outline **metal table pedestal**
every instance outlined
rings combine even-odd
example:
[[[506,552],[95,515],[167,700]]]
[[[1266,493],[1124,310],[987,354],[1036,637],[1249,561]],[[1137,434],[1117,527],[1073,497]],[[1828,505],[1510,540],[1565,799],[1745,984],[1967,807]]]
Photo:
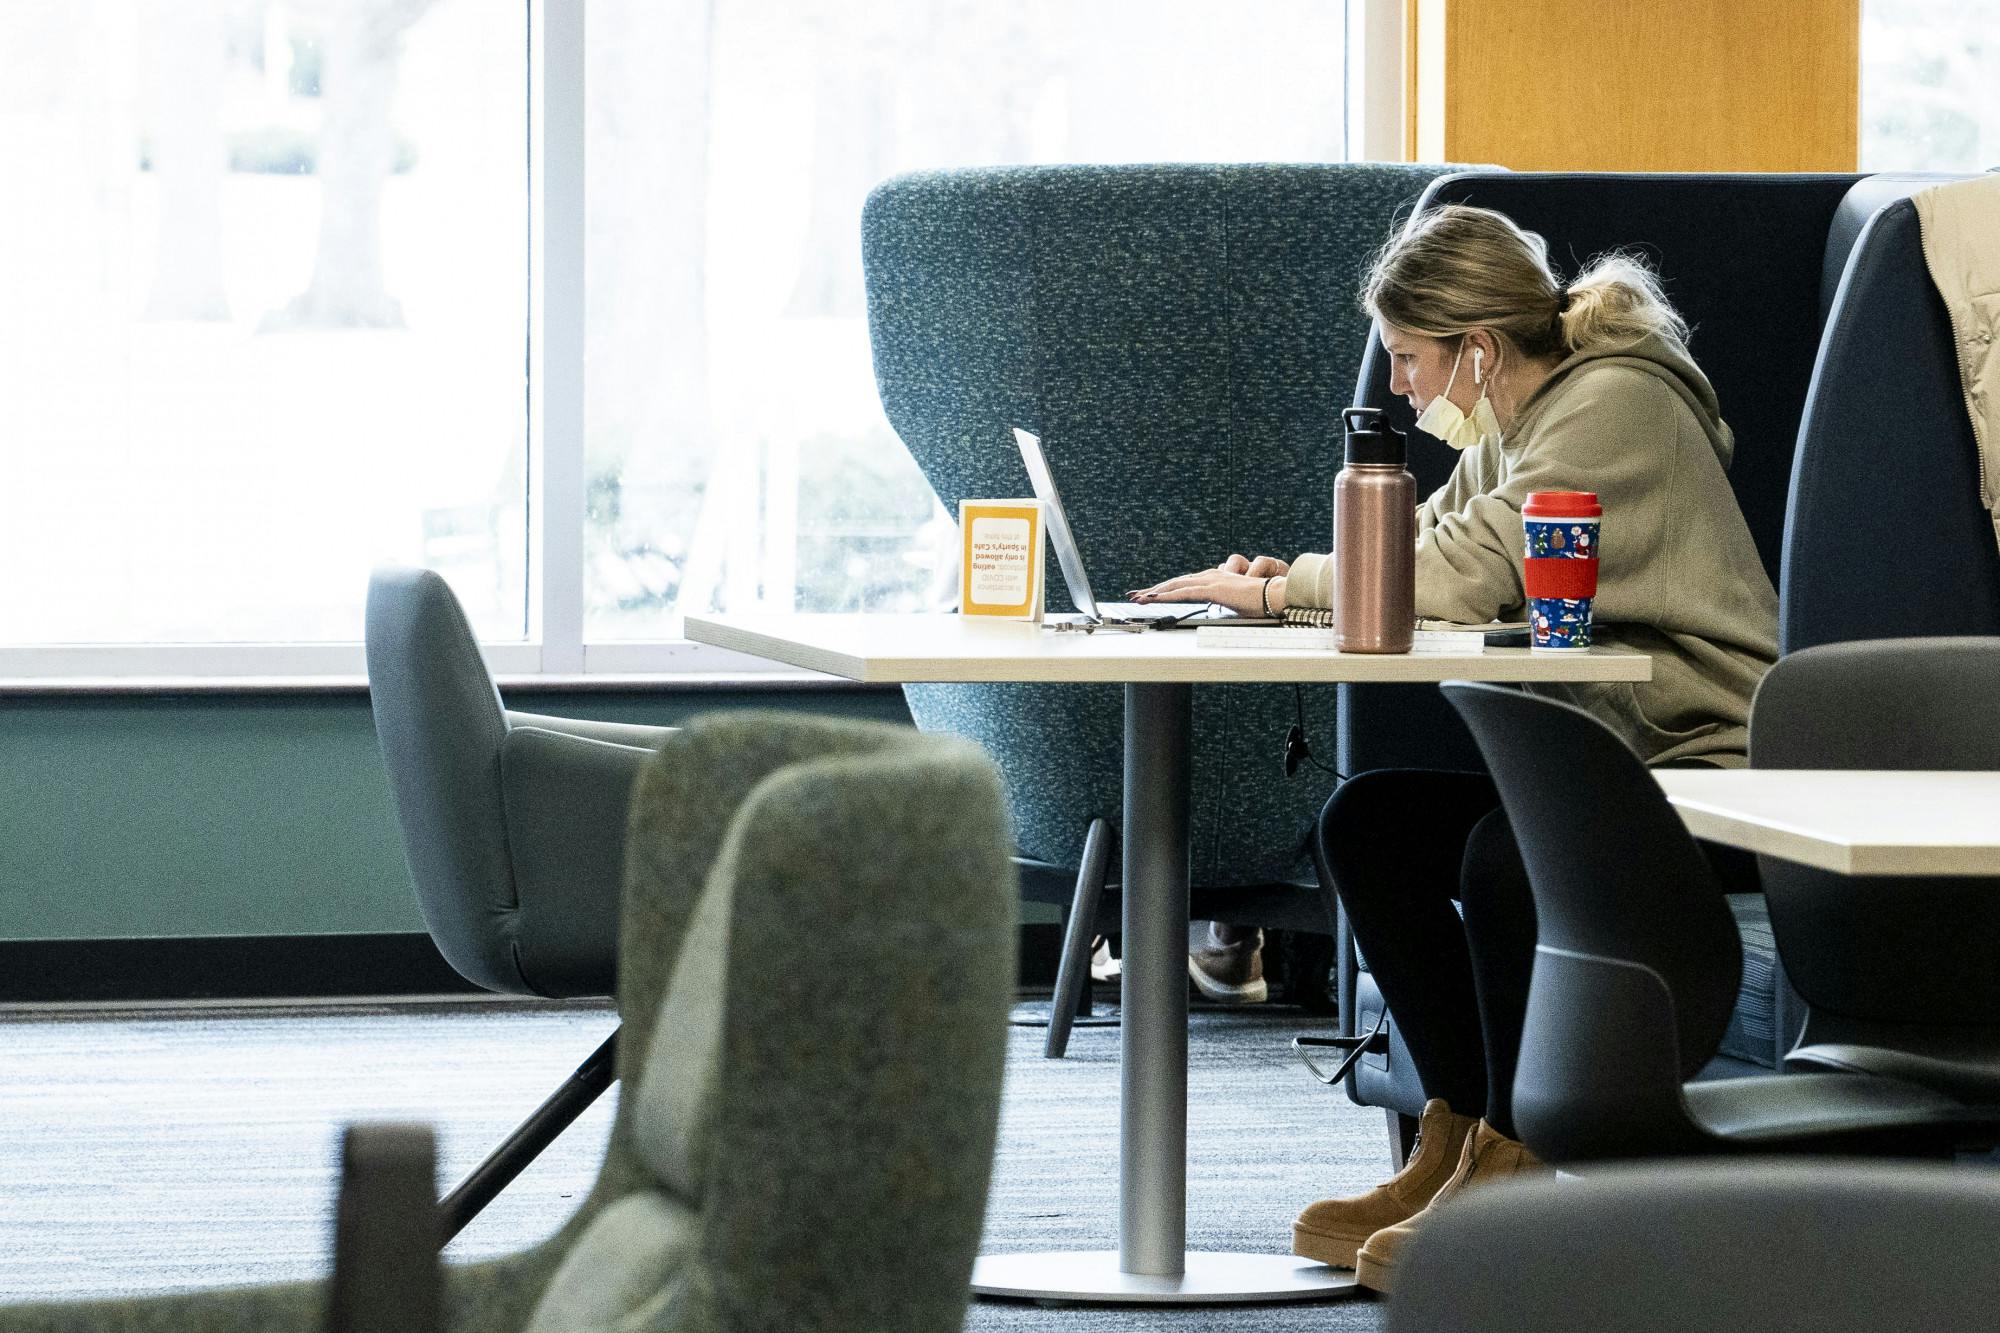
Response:
[[[1185,1242],[1187,1102],[1187,925],[1189,905],[1189,785],[1193,686],[1151,683],[1126,685],[1124,773],[1122,1000],[1119,1250],[1041,1252],[980,1257],[971,1286],[976,1294],[1050,1301],[1189,1304],[1322,1298],[1353,1293],[1355,1275],[1286,1254],[1187,1252]]]

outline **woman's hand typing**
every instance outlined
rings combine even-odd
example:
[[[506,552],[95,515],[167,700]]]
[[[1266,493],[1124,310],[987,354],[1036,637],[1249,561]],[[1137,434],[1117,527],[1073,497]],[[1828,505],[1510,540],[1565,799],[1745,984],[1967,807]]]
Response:
[[[1233,553],[1217,567],[1180,576],[1126,594],[1132,602],[1210,602],[1251,618],[1283,611],[1285,579],[1290,564],[1270,556],[1251,558]]]

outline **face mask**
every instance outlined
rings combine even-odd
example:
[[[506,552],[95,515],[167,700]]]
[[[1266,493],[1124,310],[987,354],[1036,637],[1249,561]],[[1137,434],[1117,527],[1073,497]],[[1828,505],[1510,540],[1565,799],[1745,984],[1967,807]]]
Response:
[[[1479,398],[1469,418],[1448,396],[1464,353],[1466,344],[1462,341],[1444,392],[1436,396],[1418,417],[1415,423],[1417,429],[1432,435],[1453,448],[1462,451],[1499,437],[1501,430],[1483,382]],[[1475,377],[1479,373],[1475,364]]]

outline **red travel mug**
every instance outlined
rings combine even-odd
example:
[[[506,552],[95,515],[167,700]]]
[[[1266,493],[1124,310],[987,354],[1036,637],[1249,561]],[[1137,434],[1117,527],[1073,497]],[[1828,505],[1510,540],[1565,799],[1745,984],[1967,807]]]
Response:
[[[1602,510],[1595,493],[1574,491],[1540,491],[1530,493],[1523,509],[1525,547],[1524,586],[1531,629],[1532,650],[1567,652],[1587,650],[1592,642],[1592,605],[1597,589],[1599,542]]]

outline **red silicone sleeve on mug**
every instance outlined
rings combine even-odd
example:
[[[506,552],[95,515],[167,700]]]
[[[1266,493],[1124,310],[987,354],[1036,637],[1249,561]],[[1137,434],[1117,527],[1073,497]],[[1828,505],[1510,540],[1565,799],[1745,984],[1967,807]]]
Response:
[[[1598,578],[1598,560],[1593,558],[1557,557],[1527,558],[1524,562],[1524,585],[1526,597],[1580,599],[1595,597]]]

